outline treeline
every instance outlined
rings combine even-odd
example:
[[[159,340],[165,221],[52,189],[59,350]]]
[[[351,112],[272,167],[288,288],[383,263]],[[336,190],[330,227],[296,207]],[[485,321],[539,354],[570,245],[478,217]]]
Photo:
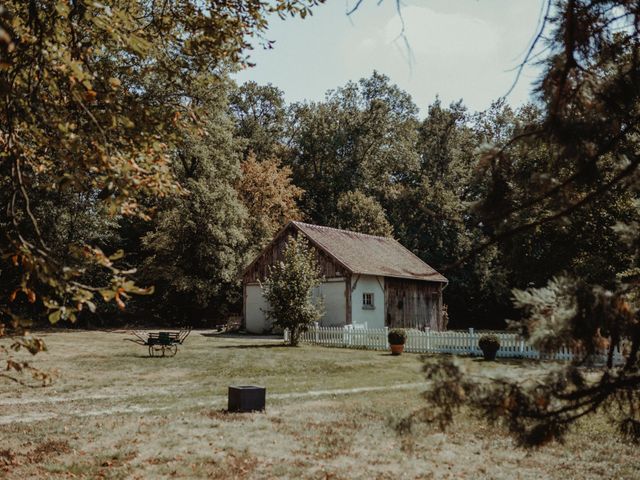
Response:
[[[525,204],[534,182],[540,182],[540,191],[548,191],[550,178],[535,173],[548,171],[552,146],[541,142],[508,143],[525,124],[530,128],[541,114],[533,104],[515,110],[500,100],[483,112],[469,112],[462,102],[444,105],[437,99],[420,114],[411,97],[378,72],[373,75],[328,92],[324,101],[286,104],[282,91],[273,86],[250,82],[239,86],[224,77],[197,87],[194,97],[207,117],[199,119],[199,128],[184,135],[172,155],[170,166],[181,190],[172,195],[141,197],[149,217],[115,215],[96,207],[96,199],[106,192],[66,193],[64,188],[32,201],[45,240],[60,259],[73,253],[67,250],[78,244],[97,245],[107,254],[123,250],[122,268],[136,271],[132,276],[138,286],[154,286],[154,295],[125,297],[98,305],[94,315],[78,314],[80,326],[101,326],[136,323],[212,325],[241,310],[240,272],[287,220],[294,219],[373,234],[392,236],[448,277],[450,283],[445,292],[451,327],[501,328],[505,320],[517,315],[511,304],[511,289],[545,285],[550,277],[568,272],[591,283],[613,287],[618,273],[632,266],[615,228],[617,222],[638,220],[638,206],[632,193],[614,190],[577,212],[571,222],[562,218],[525,231],[504,234],[503,213],[519,218],[512,206]],[[521,222],[550,212],[523,208]],[[508,163],[497,165],[496,147],[510,151]],[[493,155],[484,155],[489,145]]]

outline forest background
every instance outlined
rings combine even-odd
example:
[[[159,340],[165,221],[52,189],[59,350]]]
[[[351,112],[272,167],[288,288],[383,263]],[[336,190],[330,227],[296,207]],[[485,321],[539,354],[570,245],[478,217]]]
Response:
[[[247,66],[248,36],[265,31],[267,15],[307,15],[316,2],[282,2],[252,10],[221,6],[214,19],[186,5],[184,12],[160,10],[145,3],[125,2],[120,10],[61,0],[35,11],[20,2],[3,11],[3,152],[0,202],[7,207],[0,219],[5,235],[0,280],[5,316],[43,325],[69,320],[82,327],[113,326],[135,323],[210,326],[241,312],[240,272],[289,219],[393,237],[450,279],[445,294],[450,328],[504,328],[506,319],[520,317],[513,305],[513,290],[545,286],[551,278],[569,276],[614,291],[623,276],[637,267],[637,258],[626,234],[640,219],[637,189],[617,180],[628,154],[611,153],[611,140],[598,140],[610,129],[635,140],[626,97],[635,98],[637,88],[626,69],[618,86],[616,71],[606,68],[611,57],[627,59],[636,35],[606,37],[615,48],[592,52],[600,67],[601,88],[613,88],[620,101],[597,97],[610,109],[619,105],[624,118],[618,123],[614,113],[599,112],[585,84],[584,97],[565,97],[587,102],[589,121],[571,117],[572,125],[589,126],[590,143],[582,140],[571,147],[572,130],[558,125],[549,111],[560,94],[552,74],[559,68],[551,55],[529,103],[515,110],[499,98],[486,111],[472,112],[460,101],[445,106],[437,97],[420,111],[411,98],[380,71],[329,91],[323,101],[286,104],[283,92],[272,85],[235,84],[232,73]],[[547,12],[548,24],[565,28],[570,19]],[[596,20],[585,15],[584,28],[595,28]],[[578,202],[567,215],[559,207]],[[607,186],[593,196],[594,183]],[[550,31],[548,45],[560,43]],[[128,21],[141,23],[134,34]],[[555,137],[543,136],[549,126]]]
[[[96,245],[105,252],[125,251],[121,263],[138,285],[155,287],[153,296],[132,296],[123,310],[114,302],[97,302],[95,315],[79,312],[77,326],[114,326],[133,323],[213,325],[241,311],[240,272],[289,219],[393,237],[450,279],[444,298],[449,310],[449,328],[504,328],[506,318],[517,318],[510,290],[542,286],[552,277],[568,271],[591,283],[613,287],[618,273],[634,266],[613,226],[622,218],[629,222],[640,217],[635,196],[613,192],[579,211],[579,219],[549,223],[474,252],[492,238],[492,229],[483,225],[478,209],[496,180],[483,171],[483,147],[504,145],[524,125],[533,124],[540,113],[534,102],[515,110],[499,99],[487,111],[470,112],[461,101],[445,106],[436,97],[421,119],[412,98],[382,74],[374,71],[371,76],[328,91],[323,102],[285,104],[283,92],[272,85],[236,84],[223,72],[199,87],[199,100],[208,117],[198,134],[185,137],[176,150],[171,168],[184,192],[141,200],[153,214],[148,217],[117,215],[98,207],[98,197],[64,190],[31,199],[43,237],[60,258],[68,257],[74,244]],[[533,175],[548,153],[545,144],[522,152],[511,174],[523,181]]]

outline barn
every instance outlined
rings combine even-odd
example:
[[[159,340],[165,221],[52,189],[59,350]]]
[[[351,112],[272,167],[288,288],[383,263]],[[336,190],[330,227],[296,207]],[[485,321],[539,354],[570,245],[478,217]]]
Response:
[[[281,259],[284,247],[290,235],[303,235],[315,250],[323,281],[313,296],[321,296],[324,306],[324,315],[321,321],[321,326],[365,325],[369,328],[394,327],[440,330],[446,329],[442,305],[442,294],[448,280],[394,239],[294,221],[287,224],[243,272],[243,322],[247,332],[262,333],[270,331],[271,327],[263,312],[267,307],[260,284],[268,273],[268,267]]]

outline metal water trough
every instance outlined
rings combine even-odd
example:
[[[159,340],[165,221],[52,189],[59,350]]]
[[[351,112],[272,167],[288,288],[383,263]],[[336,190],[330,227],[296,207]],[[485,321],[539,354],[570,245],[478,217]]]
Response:
[[[245,385],[243,386],[229,386],[228,391],[228,412],[241,412],[264,411],[266,402],[266,387]]]

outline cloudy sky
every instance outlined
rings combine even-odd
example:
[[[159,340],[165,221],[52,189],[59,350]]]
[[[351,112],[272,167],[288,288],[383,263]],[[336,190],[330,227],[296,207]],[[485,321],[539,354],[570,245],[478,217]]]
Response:
[[[405,0],[403,10],[406,38],[410,46],[410,55],[398,35],[401,31],[401,21],[395,9],[395,0],[385,0],[379,7],[376,0],[365,0],[359,10],[347,18],[345,13],[355,0],[327,0],[327,4],[317,7],[313,16],[306,19],[273,20],[267,37],[276,42],[273,50],[256,49],[251,57],[256,66],[235,75],[239,82],[253,80],[259,83],[271,83],[284,90],[287,101],[322,100],[327,90],[369,75],[374,69],[389,76],[392,81],[411,94],[417,105],[424,111],[437,95],[446,103],[460,99],[473,110],[487,109],[491,101],[506,94],[515,77],[514,69],[522,58],[535,32],[542,0]],[[513,106],[520,105],[529,98],[532,80],[537,72],[532,68],[527,70],[508,99]]]

